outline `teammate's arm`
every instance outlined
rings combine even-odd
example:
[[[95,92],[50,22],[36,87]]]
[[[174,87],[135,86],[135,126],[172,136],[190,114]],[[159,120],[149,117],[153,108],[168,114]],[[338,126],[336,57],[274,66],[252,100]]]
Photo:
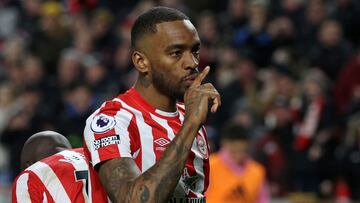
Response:
[[[184,123],[182,127],[176,136],[157,163],[144,173],[141,174],[133,159],[129,158],[117,158],[107,161],[100,166],[99,171],[100,179],[112,201],[124,203],[166,202],[170,197],[177,184],[183,170],[194,139],[201,124],[205,120],[208,110],[208,105],[209,99],[213,104],[210,111],[215,112],[220,104],[220,97],[218,93],[211,84],[207,84],[201,85],[201,82],[210,70],[207,67],[195,80],[190,88],[186,92],[184,97],[186,112]]]

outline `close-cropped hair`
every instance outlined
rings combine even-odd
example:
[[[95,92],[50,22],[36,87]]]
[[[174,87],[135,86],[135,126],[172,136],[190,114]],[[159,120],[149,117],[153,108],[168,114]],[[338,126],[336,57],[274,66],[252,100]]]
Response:
[[[189,20],[188,16],[185,15],[185,14],[178,10],[172,8],[164,7],[154,7],[141,15],[137,18],[133,25],[131,32],[131,43],[132,49],[136,49],[137,43],[142,37],[148,34],[153,34],[157,32],[156,27],[157,24],[165,22],[168,22],[180,20]]]

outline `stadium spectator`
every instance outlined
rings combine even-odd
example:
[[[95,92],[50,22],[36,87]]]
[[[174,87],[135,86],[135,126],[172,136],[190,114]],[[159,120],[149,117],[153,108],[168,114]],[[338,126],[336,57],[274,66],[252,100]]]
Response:
[[[58,125],[61,132],[67,136],[67,137],[72,143],[74,147],[82,147],[82,138],[83,130],[78,127],[81,123],[85,123],[87,116],[93,111],[96,104],[97,104],[92,92],[90,88],[86,84],[82,83],[77,83],[68,88],[63,95],[63,99],[64,107],[62,113],[58,115]]]
[[[2,41],[12,35],[15,34],[16,28],[19,18],[19,12],[15,7],[10,4],[13,2],[7,1],[1,1],[0,4],[0,41]]]
[[[217,47],[219,43],[220,39],[220,35],[217,28],[217,21],[215,17],[212,13],[204,11],[198,18],[197,26],[199,34],[199,36],[202,40],[202,47],[204,51],[200,53],[200,60],[199,65],[200,69],[204,69],[206,65],[209,65],[215,69],[210,72],[210,73],[208,77],[211,77],[208,81],[214,82],[214,74],[216,71],[217,60],[216,56],[217,52]]]
[[[257,113],[261,108],[261,104],[260,99],[258,96],[261,86],[261,84],[256,75],[256,66],[251,59],[244,58],[237,61],[233,68],[232,73],[236,78],[228,85],[224,89],[220,91],[222,96],[223,105],[218,114],[216,119],[219,126],[223,125],[227,118],[231,117],[232,113],[237,109],[242,108],[246,108],[251,110]]]
[[[247,23],[234,32],[232,39],[232,43],[237,47],[239,52],[248,57],[252,59],[254,63],[261,67],[266,66],[269,62],[273,46],[271,37],[266,29],[267,17],[267,11],[265,5],[255,2],[249,5],[249,12],[248,17],[249,19]]]
[[[274,6],[273,6],[275,10],[276,15],[288,16],[295,25],[299,25],[302,22],[304,9],[304,3],[303,1],[295,0],[281,0],[277,2],[276,2]]]
[[[300,119],[296,126],[294,141],[294,155],[292,164],[294,172],[294,188],[303,191],[321,192],[319,188],[321,182],[335,176],[334,166],[334,162],[331,161],[333,154],[333,150],[332,141],[334,137],[334,132],[336,128],[334,124],[336,120],[333,100],[329,96],[328,90],[330,86],[329,81],[325,74],[320,69],[311,69],[306,74],[303,80],[303,95],[304,97],[300,113]]]
[[[352,51],[352,48],[348,41],[343,38],[342,28],[338,22],[334,20],[328,20],[323,23],[319,29],[317,37],[317,42],[311,49],[309,53],[309,58],[312,65],[318,67],[332,80],[336,80],[340,69],[342,65],[346,62],[351,55]]]
[[[21,34],[30,39],[36,34],[38,33],[40,29],[40,25],[41,11],[42,0],[31,0],[27,1],[20,1],[20,8],[17,8],[22,12],[18,13],[20,14],[20,18],[18,26],[18,28]]]
[[[59,91],[60,92],[68,87],[77,81],[82,79],[81,76],[82,68],[80,58],[77,53],[68,50],[63,52],[60,56],[59,61],[57,68],[57,82],[56,87],[58,87]]]
[[[309,1],[308,5],[306,6],[305,13],[305,18],[304,22],[299,25],[302,26],[298,29],[299,33],[299,39],[300,44],[298,45],[301,49],[301,51],[306,52],[310,50],[312,47],[315,40],[316,42],[318,30],[321,24],[326,19],[327,15],[327,11],[325,5],[326,4],[322,1],[314,0],[316,1]]]
[[[288,144],[293,142],[292,128],[295,121],[292,115],[292,109],[290,103],[280,97],[267,108],[264,119],[266,130],[263,137],[261,137],[256,145],[256,152],[255,152],[257,160],[265,166],[268,180],[269,182],[269,188],[272,196],[277,197],[286,195],[291,189],[292,178],[291,169],[292,165],[291,164],[293,148]]]
[[[91,22],[89,30],[93,31],[92,32],[93,38],[93,42],[94,50],[97,50],[101,56],[106,65],[109,65],[109,61],[110,62],[114,52],[116,42],[116,38],[113,36],[114,34],[113,30],[114,18],[113,14],[108,10],[106,9],[96,9],[94,12],[93,16],[91,18]]]
[[[226,10],[221,13],[220,14],[220,19],[219,17],[221,29],[225,32],[222,34],[225,38],[225,40],[230,40],[234,31],[239,28],[245,25],[247,21],[248,15],[247,17],[248,9],[248,1],[244,0],[229,0],[227,3]]]
[[[28,87],[21,92],[19,96],[19,105],[13,115],[8,121],[8,123],[2,133],[1,140],[10,151],[10,160],[11,174],[10,176],[12,180],[20,171],[20,167],[19,163],[21,151],[22,149],[18,147],[23,145],[28,138],[28,136],[37,131],[46,125],[46,123],[43,118],[42,113],[46,110],[42,111],[38,111],[41,107],[40,102],[42,98],[40,90],[35,87]]]
[[[221,146],[219,152],[211,155],[210,160],[211,169],[210,174],[210,182],[208,191],[206,193],[208,203],[212,203],[225,202],[230,203],[234,202],[253,203],[253,202],[264,203],[269,202],[269,193],[266,182],[266,177],[265,168],[251,158],[249,154],[250,148],[250,135],[245,128],[237,124],[228,124],[228,125],[221,134]]]
[[[29,49],[33,54],[41,59],[45,66],[48,73],[54,74],[56,65],[57,59],[62,49],[66,48],[69,44],[70,40],[70,35],[68,31],[68,27],[65,25],[63,13],[62,6],[59,2],[53,1],[49,1],[47,2],[43,2],[41,6],[41,13],[39,21],[40,29],[30,37],[32,37],[29,44]]]
[[[294,46],[296,36],[295,27],[290,18],[286,17],[277,17],[268,23],[267,30],[267,32],[272,40],[272,49],[275,49],[281,47],[287,47]],[[269,54],[271,57],[272,51]]]

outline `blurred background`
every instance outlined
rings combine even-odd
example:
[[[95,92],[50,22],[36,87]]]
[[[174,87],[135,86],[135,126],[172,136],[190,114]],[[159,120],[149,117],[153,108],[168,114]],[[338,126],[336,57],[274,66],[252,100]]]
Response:
[[[197,29],[202,41],[200,69],[209,64],[212,68],[207,80],[214,84],[222,95],[223,104],[218,113],[209,116],[207,127],[213,153],[221,147],[220,138],[224,128],[229,123],[235,123],[248,130],[250,135],[248,155],[261,164],[266,172],[266,180],[273,202],[339,202],[360,201],[360,1],[356,0],[160,0],[153,1],[147,0],[61,0],[57,1],[35,0],[0,0],[0,202],[10,202],[12,180],[19,172],[19,158],[22,146],[27,138],[34,133],[43,130],[55,130],[67,136],[75,148],[82,145],[82,131],[87,117],[105,100],[113,97],[129,88],[136,79],[136,72],[132,67],[130,55],[130,29],[137,16],[153,6],[162,5],[179,9],[188,15]]]

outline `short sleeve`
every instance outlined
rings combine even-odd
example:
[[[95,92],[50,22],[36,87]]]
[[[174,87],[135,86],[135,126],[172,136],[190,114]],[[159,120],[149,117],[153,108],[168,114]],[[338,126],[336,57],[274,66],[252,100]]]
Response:
[[[106,102],[103,106],[87,119],[86,124],[84,131],[84,138],[86,151],[90,154],[88,154],[91,163],[93,167],[102,162],[111,159],[121,157],[132,157],[131,151],[130,140],[130,128],[131,122],[133,115],[125,109],[121,108],[120,104],[117,102]]]

